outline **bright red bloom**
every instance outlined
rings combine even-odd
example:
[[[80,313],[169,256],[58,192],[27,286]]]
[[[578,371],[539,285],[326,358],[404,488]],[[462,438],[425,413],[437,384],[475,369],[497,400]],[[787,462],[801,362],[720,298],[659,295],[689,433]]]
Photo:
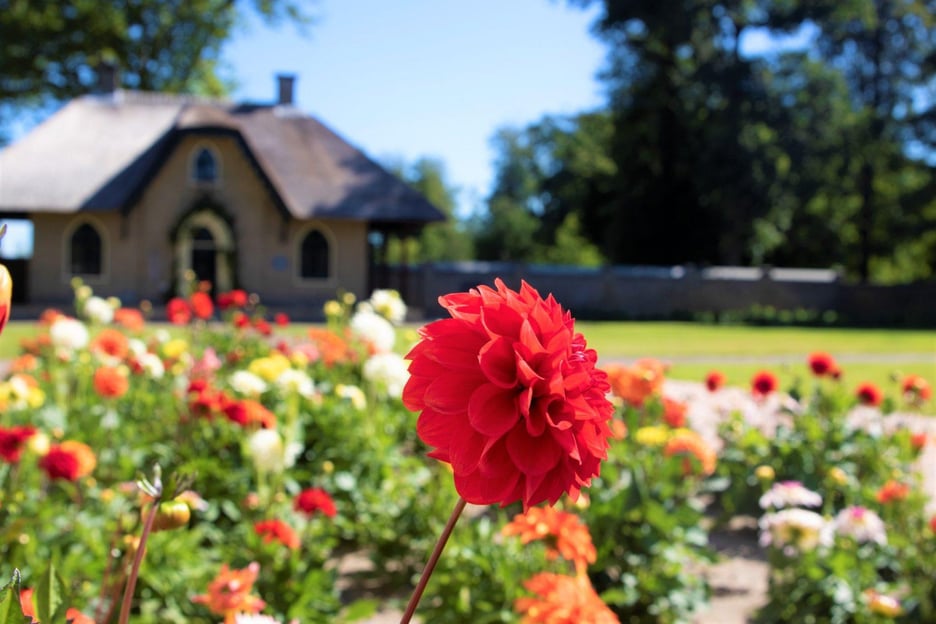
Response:
[[[256,318],[253,323],[254,329],[259,333],[264,336],[270,336],[272,333],[272,328],[269,323],[269,322],[262,318]]]
[[[864,382],[857,387],[856,392],[856,396],[860,403],[867,406],[875,407],[880,405],[883,401],[883,393],[876,385],[870,382]]]
[[[834,359],[830,354],[823,352],[814,352],[808,356],[808,364],[814,375],[820,377],[828,375],[837,369],[838,367]]]
[[[226,397],[222,397],[222,402],[221,409],[229,420],[245,427],[258,426],[265,428],[274,428],[276,424],[276,418],[274,414],[264,406],[256,400],[250,399],[233,400]]]
[[[129,388],[129,381],[126,375],[119,368],[106,366],[101,366],[94,372],[93,383],[96,393],[103,398],[119,398],[125,394]]]
[[[214,305],[209,294],[205,292],[200,291],[192,294],[189,301],[192,311],[197,318],[204,320],[210,319],[214,312]]]
[[[35,434],[36,430],[33,426],[14,426],[9,429],[0,427],[0,459],[12,464],[19,462],[26,443],[31,436]]]
[[[520,597],[515,602],[515,611],[524,614],[521,624],[618,624],[619,620],[596,593],[587,576],[583,574],[569,576],[551,573],[540,573],[524,582],[524,587],[535,595],[534,597]]]
[[[263,543],[270,543],[274,541],[278,541],[287,547],[293,550],[298,549],[301,544],[299,536],[289,525],[282,521],[277,519],[271,519],[254,523],[255,533],[263,538]]]
[[[188,303],[180,298],[176,297],[167,302],[166,311],[167,317],[170,323],[177,325],[185,325],[190,322],[192,315],[192,311]]]
[[[752,393],[757,397],[764,397],[777,390],[778,386],[778,381],[776,376],[772,373],[768,371],[758,371],[753,377],[751,381]]]
[[[39,467],[45,471],[50,480],[59,479],[70,481],[74,481],[78,479],[80,475],[80,465],[78,457],[74,454],[65,449],[62,449],[60,445],[53,445],[49,450],[46,455],[41,458],[38,463]]]
[[[935,533],[936,533],[936,515],[935,515],[930,518],[929,525],[930,529]]]
[[[878,502],[882,504],[886,504],[894,501],[898,501],[906,499],[910,492],[910,485],[893,480],[889,480],[876,492],[875,497]]]
[[[242,308],[246,306],[248,302],[248,297],[246,291],[240,289],[236,289],[228,292],[219,294],[217,298],[218,307],[222,310],[226,310],[230,308]]]
[[[326,491],[320,488],[307,488],[299,493],[294,499],[293,507],[295,511],[301,512],[310,517],[317,512],[320,512],[327,517],[331,518],[336,516],[337,510],[334,501]]]
[[[436,321],[420,329],[421,341],[408,353],[410,377],[403,391],[403,401],[410,410],[421,411],[416,430],[423,441],[434,449],[429,456],[451,464],[457,491],[468,502],[480,504],[523,502],[525,509],[547,500],[553,504],[567,491],[574,500],[599,472],[601,459],[606,458],[611,432],[609,423],[615,407],[605,398],[610,389],[606,373],[596,368],[597,354],[586,347],[585,337],[574,332],[574,319],[550,296],[545,300],[525,281],[517,293],[497,279],[495,290],[486,286],[440,297],[440,303],[453,317]]]
[[[710,392],[714,392],[723,387],[726,382],[726,377],[721,371],[712,371],[705,377],[705,385]]]
[[[281,327],[287,326],[289,324],[290,320],[289,316],[285,313],[280,312],[274,315],[274,320],[275,324]]]

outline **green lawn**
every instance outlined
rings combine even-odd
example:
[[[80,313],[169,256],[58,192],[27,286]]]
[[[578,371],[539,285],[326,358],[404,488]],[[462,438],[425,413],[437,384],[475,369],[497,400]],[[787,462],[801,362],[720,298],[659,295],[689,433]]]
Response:
[[[596,349],[602,361],[627,361],[642,357],[656,357],[670,364],[669,376],[674,379],[701,380],[709,370],[720,369],[733,385],[747,386],[752,374],[761,369],[768,369],[779,375],[782,386],[788,387],[796,377],[807,377],[806,358],[812,351],[827,351],[838,359],[844,373],[843,382],[852,387],[863,381],[872,381],[891,393],[895,388],[893,379],[905,373],[920,374],[936,388],[936,331],[869,329],[734,326],[665,322],[576,322],[576,329],[585,335],[589,346]],[[20,338],[35,335],[38,329],[34,322],[10,322],[0,339],[0,360],[17,355]],[[286,332],[293,335],[304,334],[307,325],[293,323]],[[936,413],[933,400],[928,411]]]
[[[809,352],[825,351],[836,357],[843,371],[842,381],[849,389],[864,381],[872,381],[893,396],[897,388],[895,380],[908,373],[920,374],[936,389],[936,331],[868,329],[730,326],[664,322],[618,323],[576,322],[576,328],[585,335],[589,345],[597,350],[602,361],[630,360],[642,357],[656,357],[670,364],[669,375],[672,379],[702,380],[709,371],[716,369],[724,373],[732,385],[747,386],[754,373],[764,368],[778,375],[782,387],[789,387],[797,378],[804,379],[810,375],[806,362]],[[936,402],[931,401],[927,411],[936,414]]]

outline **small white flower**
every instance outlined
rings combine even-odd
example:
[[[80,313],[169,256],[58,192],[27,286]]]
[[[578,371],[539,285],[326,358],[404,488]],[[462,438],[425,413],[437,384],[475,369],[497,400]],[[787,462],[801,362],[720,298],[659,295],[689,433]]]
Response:
[[[804,506],[809,507],[819,507],[822,503],[821,495],[806,488],[799,481],[783,481],[776,483],[760,497],[759,504],[762,509]]]
[[[141,340],[137,338],[129,338],[128,341],[128,349],[129,353],[135,356],[139,356],[147,353],[148,349],[145,343]]]
[[[232,374],[229,380],[230,386],[237,392],[242,395],[254,397],[264,393],[268,388],[267,384],[263,379],[251,372],[244,370],[240,370]]]
[[[339,397],[349,401],[353,406],[359,410],[365,410],[367,402],[364,392],[358,386],[340,384],[335,387],[335,394]]]
[[[247,447],[255,466],[259,472],[282,472],[285,467],[285,449],[282,437],[275,429],[258,429],[247,439]]]
[[[103,298],[96,296],[90,296],[87,300],[82,308],[83,314],[91,323],[105,325],[112,322],[114,315],[114,308]]]
[[[399,324],[405,320],[407,308],[398,291],[391,289],[377,289],[372,292],[370,299],[366,302],[372,310],[392,323]]]
[[[758,523],[761,531],[760,542],[761,546],[771,546],[783,549],[788,552],[805,552],[830,543],[830,537],[826,528],[828,523],[822,516],[815,512],[797,508],[788,508],[763,516]]]
[[[52,323],[49,331],[52,344],[59,349],[67,351],[74,351],[86,347],[89,340],[89,333],[87,327],[80,321],[74,318],[60,317]]]
[[[163,362],[156,354],[149,352],[145,352],[137,356],[137,362],[149,378],[156,380],[160,379],[164,376],[165,370]]]
[[[285,392],[290,393],[296,393],[304,397],[308,398],[314,395],[315,389],[312,379],[303,371],[289,368],[285,370],[276,378],[275,385]]]
[[[885,545],[887,541],[886,527],[882,519],[872,510],[859,506],[850,506],[840,511],[835,517],[832,524],[836,534],[850,537],[859,543],[874,542],[880,545]]]
[[[396,337],[395,329],[389,321],[375,312],[366,310],[360,310],[354,314],[350,321],[350,328],[353,334],[367,344],[374,353],[383,353],[392,351]]]
[[[374,384],[389,396],[395,398],[400,398],[404,387],[409,377],[407,363],[401,356],[395,353],[379,353],[368,359],[364,364],[362,373],[365,379]]]

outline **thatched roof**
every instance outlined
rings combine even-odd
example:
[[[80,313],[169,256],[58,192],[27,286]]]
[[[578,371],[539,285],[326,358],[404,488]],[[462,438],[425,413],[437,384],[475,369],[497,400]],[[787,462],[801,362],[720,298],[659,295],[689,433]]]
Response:
[[[147,93],[119,91],[76,98],[20,140],[0,152],[0,213],[60,212],[129,210],[169,155],[181,136],[192,133],[222,133],[234,135],[281,208],[294,218],[338,218],[364,220],[385,225],[422,223],[444,219],[443,214],[422,196],[313,117],[290,106],[250,105]]]

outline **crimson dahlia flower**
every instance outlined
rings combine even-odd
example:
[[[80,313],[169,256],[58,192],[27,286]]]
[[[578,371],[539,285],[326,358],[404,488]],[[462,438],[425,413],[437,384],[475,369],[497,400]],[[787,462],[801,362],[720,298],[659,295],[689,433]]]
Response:
[[[452,465],[456,489],[465,501],[476,504],[508,504],[520,500],[526,509],[546,500],[552,505],[566,492],[573,498],[599,474],[601,460],[606,458],[613,406],[606,397],[610,389],[606,373],[596,368],[597,354],[588,348],[582,335],[574,332],[574,319],[550,296],[544,299],[525,281],[517,293],[497,279],[496,290],[486,286],[440,297],[439,301],[452,317],[436,321],[420,329],[421,340],[408,354],[410,378],[403,391],[403,402],[409,409],[421,412],[417,425],[418,436],[433,449],[428,455]]]

